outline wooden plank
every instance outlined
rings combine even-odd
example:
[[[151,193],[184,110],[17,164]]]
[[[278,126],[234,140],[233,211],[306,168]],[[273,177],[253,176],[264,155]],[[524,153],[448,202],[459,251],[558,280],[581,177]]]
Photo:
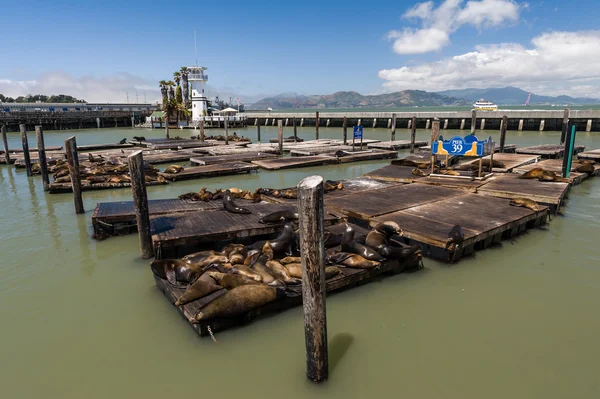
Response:
[[[550,182],[543,182],[533,179],[520,179],[518,175],[514,174],[501,175],[479,187],[477,191],[480,194],[502,198],[526,197],[539,203],[556,207],[560,205],[570,186],[570,183]]]
[[[211,155],[219,156],[220,155],[236,155],[252,153],[256,153],[257,151],[274,154],[278,154],[278,148],[274,147],[267,147],[266,145],[262,145],[259,147],[228,147],[224,146],[216,147],[212,147],[208,148],[206,152]]]
[[[576,157],[583,159],[588,159],[600,162],[600,149],[596,149],[594,150],[586,151],[578,153]]]
[[[109,143],[105,144],[96,144],[82,145],[78,145],[77,148],[78,152],[95,151],[100,150],[123,149],[134,147],[134,144],[128,143],[121,144],[117,143]]]
[[[274,170],[314,166],[337,163],[337,159],[333,157],[321,155],[316,156],[294,157],[281,158],[270,160],[264,160],[252,161],[252,163],[268,170]]]
[[[61,146],[46,146],[46,152],[55,151],[55,152],[62,151],[63,147]],[[23,149],[21,148],[12,148],[14,149],[9,149],[9,154],[23,154]],[[36,147],[32,147],[34,148],[29,148],[29,152],[32,154],[37,152],[40,150]],[[4,150],[0,150],[0,154],[4,154]]]
[[[505,167],[503,168],[493,168],[492,172],[503,173],[512,172],[514,169],[524,165],[531,164],[539,161],[540,157],[536,155],[526,154],[497,153],[496,153],[495,153],[493,157],[494,161],[498,161],[504,163]],[[467,164],[474,164],[478,165],[479,161],[479,157],[475,159],[470,157],[466,158],[459,162],[460,165]],[[490,155],[482,158],[490,160]]]
[[[274,154],[259,152],[250,152],[242,154],[232,155],[210,156],[194,157],[190,159],[190,162],[195,165],[202,165],[200,166],[226,163],[235,161],[242,162],[247,162],[255,160],[273,159],[278,157],[278,155]]]
[[[423,177],[413,175],[411,171],[415,169],[414,167],[404,166],[395,165],[391,164],[375,170],[371,172],[365,174],[365,176],[376,179],[393,182],[406,183],[411,183],[419,180]]]
[[[385,151],[382,150],[378,151],[368,151],[360,152],[355,154],[351,152],[347,153],[347,155],[337,157],[340,163],[347,163],[370,160],[389,159],[397,158],[399,154],[395,151]]]
[[[367,144],[367,147],[370,148],[388,150],[396,150],[410,148],[411,143],[410,140],[396,140],[394,141],[385,141],[374,143]],[[426,141],[415,141],[415,146],[418,147],[426,146],[429,143]]]
[[[518,148],[516,150],[516,154],[529,154],[538,155],[544,158],[560,158],[564,156],[564,145],[557,145],[546,144],[542,145]],[[585,147],[576,145],[574,148],[574,155],[584,151]]]
[[[96,183],[92,184],[85,180],[81,180],[81,190],[84,191],[103,190],[107,189],[126,188],[131,187],[131,183],[127,182],[115,183]],[[52,194],[61,193],[68,193],[72,191],[71,183],[50,183],[49,186],[48,192]],[[152,181],[154,182],[147,182],[145,186],[152,186],[156,185],[169,184],[166,182]]]
[[[176,174],[172,174],[160,172],[157,174],[168,180],[173,181],[177,181],[193,179],[197,179],[209,177],[249,173],[254,170],[258,170],[258,166],[243,162],[230,162],[228,163],[223,163],[212,165],[190,167],[184,168],[184,170]]]
[[[306,149],[293,149],[289,151],[291,156],[308,156],[324,154],[329,154],[334,153],[337,151],[352,151],[352,146],[337,145],[335,146],[328,146],[324,146],[314,147],[310,147]]]

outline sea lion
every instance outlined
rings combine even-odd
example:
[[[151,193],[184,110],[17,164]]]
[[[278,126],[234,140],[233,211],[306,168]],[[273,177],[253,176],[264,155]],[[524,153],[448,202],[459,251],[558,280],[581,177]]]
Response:
[[[538,179],[544,175],[545,170],[542,168],[537,167],[526,172],[519,176],[520,179]]]
[[[185,169],[181,166],[177,165],[170,165],[165,169],[164,173],[171,174],[175,174],[179,173]]]
[[[438,171],[438,174],[447,175],[456,176],[460,176],[460,173],[459,173],[454,170],[447,169],[443,169],[443,170]]]
[[[567,178],[564,178],[559,176],[554,172],[550,171],[544,171],[544,173],[539,179],[539,181],[556,182],[561,182],[568,183],[572,182]]]
[[[259,220],[259,223],[267,224],[268,223],[279,223],[292,220],[297,220],[299,216],[297,212],[294,212],[290,210],[283,210],[281,211],[277,211],[267,215],[263,217]]]
[[[273,240],[269,241],[270,247],[274,253],[274,254],[279,255],[283,254],[287,256],[293,256],[293,249],[295,241],[295,236],[294,229],[292,225],[288,223],[284,225],[283,229],[278,237]]]
[[[528,208],[536,212],[541,210],[542,208],[534,201],[530,199],[526,198],[514,198],[510,200],[509,204],[515,206],[519,206]]]
[[[204,273],[212,278],[213,278],[216,283],[221,286],[229,290],[243,285],[253,285],[260,284],[262,283],[247,277],[240,274],[230,273],[224,273],[209,271]]]
[[[195,192],[189,192],[191,193],[186,193],[178,196],[178,198],[182,200],[199,201],[200,199],[200,194]]]
[[[590,174],[594,172],[595,171],[595,167],[593,164],[585,163],[575,168],[576,172],[581,173],[585,173]]]
[[[253,264],[258,258],[261,254],[261,251],[256,249],[249,249],[245,259],[243,263],[244,265],[249,266]]]
[[[233,200],[231,192],[227,189],[223,198],[223,205],[225,209],[226,210],[231,213],[240,214],[249,214],[251,213],[250,209],[238,207]]]
[[[301,263],[290,263],[283,266],[287,269],[290,276],[300,279],[302,278],[302,268]],[[326,280],[334,277],[341,273],[341,271],[338,267],[332,266],[326,266],[325,269],[325,276]]]
[[[262,202],[262,198],[260,194],[261,193],[254,193],[252,197],[252,202],[254,203],[258,203]]]
[[[336,234],[326,231],[325,230],[324,237],[324,245],[326,249],[333,248],[338,246],[341,245],[343,234]]]
[[[462,227],[456,224],[450,231],[448,235],[448,238],[445,245],[445,249],[448,250],[454,251],[458,250],[460,246],[464,240],[464,233]]]
[[[299,257],[293,257],[289,256],[279,260],[280,263],[284,265],[292,263],[299,263],[301,262],[301,258]]]
[[[381,262],[383,259],[379,253],[375,250],[364,245],[357,243],[354,239],[355,231],[346,223],[346,230],[343,235],[341,245],[342,251],[357,254],[363,257],[368,260],[372,261]]]
[[[275,277],[287,284],[300,284],[301,280],[297,278],[290,276],[289,272],[283,265],[276,261],[266,261],[266,266],[271,270],[271,274]]]
[[[589,159],[579,159],[576,161],[577,163],[586,164],[595,165],[596,163],[596,161]]]
[[[133,136],[133,139],[137,141],[146,141],[146,138],[143,136]]]
[[[171,284],[176,285],[180,283],[185,284],[189,284],[194,281],[202,274],[203,270],[195,264],[191,264],[181,260],[175,259],[164,259],[162,260],[156,260],[151,263],[151,268],[154,274],[164,279],[168,280]]]
[[[225,318],[239,316],[266,304],[285,297],[284,291],[271,287],[263,285],[242,285],[226,292],[224,295],[219,296],[199,310],[197,314],[191,320],[192,323],[199,323],[200,321],[209,320],[217,318]]]
[[[426,176],[425,172],[418,168],[416,168],[412,170],[411,173],[412,174],[416,176],[422,176],[422,177]]]
[[[270,260],[267,255],[261,254],[251,267],[251,269],[260,275],[264,283],[270,285],[276,285],[279,280],[274,277],[271,271],[271,269],[266,266],[266,262]]]
[[[243,264],[245,259],[246,259],[247,252],[248,252],[246,248],[242,248],[241,250],[235,250],[229,254],[229,261],[232,265]]]
[[[106,178],[101,176],[89,176],[85,179],[91,183],[104,183],[106,180]]]
[[[230,272],[234,274],[238,274],[254,280],[258,282],[262,282],[262,278],[260,274],[253,270],[249,267],[245,265],[234,265],[231,270]]]
[[[488,158],[485,159],[481,159],[482,166],[484,166],[489,169],[491,163],[493,169],[494,168],[505,168],[505,164],[502,162],[496,159],[492,160]],[[479,161],[474,161],[471,163],[477,165],[478,168],[479,166]]]
[[[246,247],[242,244],[237,244],[231,243],[226,246],[222,249],[220,253],[225,256],[230,256],[231,253],[235,251],[239,251],[244,249]]]
[[[35,174],[40,173],[41,173],[41,169],[40,164],[36,162],[31,165],[31,172]]]
[[[421,246],[418,244],[413,244],[413,245],[406,247],[385,246],[380,249],[379,253],[387,259],[391,259],[401,261],[411,258],[414,254],[420,254],[422,250]]]
[[[395,235],[402,235],[402,230],[398,224],[394,222],[390,221],[379,223],[367,234],[366,238],[365,243],[368,247],[378,250],[382,249],[381,248],[389,245],[389,240]]]
[[[126,144],[127,140],[128,139],[124,138],[117,143],[121,145]]]
[[[372,261],[365,258],[359,255],[353,253],[343,252],[334,252],[326,255],[326,263],[332,265],[341,265],[352,268],[368,269],[372,269],[380,267],[381,263],[378,261]]]
[[[71,182],[70,176],[68,175],[64,176],[58,178],[55,178],[55,182],[58,183],[67,183]]]
[[[214,282],[216,281],[206,273],[201,276],[189,286],[179,299],[175,302],[175,306],[181,306],[206,296],[224,288]]]
[[[68,168],[65,168],[61,169],[54,174],[54,178],[56,179],[62,177],[70,175],[68,174],[70,173]]]

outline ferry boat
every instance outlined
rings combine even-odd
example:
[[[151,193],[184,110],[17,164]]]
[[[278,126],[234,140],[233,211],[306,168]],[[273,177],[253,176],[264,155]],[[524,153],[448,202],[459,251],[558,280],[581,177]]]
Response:
[[[483,100],[485,99],[480,99],[479,101],[475,102],[474,106],[473,104],[474,110],[489,111],[497,111],[498,109],[497,105],[496,105],[489,101]]]

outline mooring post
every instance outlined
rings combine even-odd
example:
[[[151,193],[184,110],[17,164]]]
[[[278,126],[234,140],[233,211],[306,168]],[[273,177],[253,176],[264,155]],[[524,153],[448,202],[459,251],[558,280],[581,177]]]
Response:
[[[282,121],[280,120],[278,120],[278,141],[279,155],[283,155],[283,128]]]
[[[426,125],[425,130],[429,130],[429,129],[431,125],[431,120],[429,119],[426,120]]]
[[[76,214],[80,214],[84,213],[83,199],[82,199],[78,157],[76,139],[74,135],[65,141],[65,147],[67,160],[74,198],[75,210]]]
[[[392,114],[391,131],[391,141],[395,141],[396,127],[396,114],[394,113]]]
[[[8,144],[7,139],[6,128],[5,124],[0,127],[0,132],[2,136],[2,139],[4,151],[5,161],[8,166],[10,163],[10,157]]]
[[[544,131],[545,127],[545,121],[543,118],[540,122],[539,131]]]
[[[500,153],[504,153],[505,142],[507,129],[508,123],[508,116],[504,114],[502,121],[501,133],[500,140],[500,150],[499,148]]]
[[[322,176],[312,176],[304,179],[297,185],[299,224],[299,235],[302,270],[302,291],[305,333],[307,376],[311,381],[320,382],[328,379],[328,357],[327,334],[325,288],[324,257],[325,253],[323,237],[324,231],[324,206],[323,199],[324,195],[323,180]]]
[[[567,132],[565,142],[565,150],[563,160],[562,173],[563,171],[563,177],[569,178],[573,155],[576,132],[576,125],[569,120],[567,123]]]
[[[260,124],[258,125],[257,126],[257,141],[260,145],[261,139]]]
[[[39,125],[35,127],[38,149],[38,156],[41,174],[43,183],[44,191],[48,191],[49,181],[47,161],[46,157],[44,140],[43,131],[43,126]]]
[[[22,145],[25,165],[27,173],[27,176],[32,176],[30,156],[27,136],[26,129],[26,125],[24,124],[20,124],[19,126],[21,135]]]
[[[568,127],[570,110],[567,107],[564,111],[563,118],[563,123],[560,142],[561,145],[564,144],[566,138]]]
[[[518,127],[518,131],[522,131],[524,126],[524,121],[525,120],[521,119],[519,121]],[[561,143],[562,145],[562,142]]]
[[[225,145],[228,145],[229,141],[228,132],[228,118],[226,115],[224,118],[225,140]]]
[[[201,119],[199,123],[200,129],[200,139],[203,143],[205,140],[205,128],[204,123],[205,123],[204,119]]]
[[[587,120],[586,128],[586,132],[591,132],[592,128],[592,119],[588,119],[590,120]]]
[[[480,129],[483,130],[485,129],[485,118],[481,119]]]
[[[348,117],[344,116],[343,121],[343,145],[347,145],[347,118]]]
[[[416,116],[413,116],[410,125],[411,123],[411,127],[410,146],[410,153],[414,153],[415,148],[416,130]]]
[[[145,182],[143,159],[142,150],[138,150],[128,156],[128,161],[132,187],[132,192],[138,230],[141,256],[144,260],[152,257],[154,253],[152,243],[147,192]]]
[[[476,118],[477,120],[476,114],[477,114],[476,110],[472,110],[471,128],[471,134],[474,134],[476,129]]]
[[[293,117],[292,120],[293,128],[294,142],[297,142],[297,130],[296,117]]]
[[[431,144],[433,147],[433,143],[438,140],[440,128],[440,123],[439,118],[435,117],[432,126],[431,140]],[[431,172],[433,175],[434,171],[435,163],[437,155],[432,154],[431,157]]]
[[[99,117],[97,117],[96,120],[97,128],[99,129],[101,126],[101,122]],[[55,119],[55,130],[57,130],[56,127],[56,122],[57,122]]]
[[[170,138],[169,133],[169,119],[168,115],[166,115],[165,120],[165,136],[167,139]]]
[[[319,138],[319,112],[316,112],[316,128],[315,139],[318,140]]]

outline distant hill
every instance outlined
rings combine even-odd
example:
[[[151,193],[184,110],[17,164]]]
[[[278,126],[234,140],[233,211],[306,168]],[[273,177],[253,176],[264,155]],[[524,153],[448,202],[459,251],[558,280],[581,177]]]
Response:
[[[40,94],[34,95],[20,96],[16,98],[6,97],[0,93],[0,102],[13,103],[34,103],[38,102],[47,103],[84,103],[87,101],[78,99],[72,96],[62,94],[49,96]]]
[[[499,105],[524,105],[527,98],[528,92],[516,87],[505,87],[503,88],[471,89],[449,90],[438,92],[438,94],[469,100],[471,103],[482,98]],[[531,93],[530,105],[567,105],[576,105],[599,104],[600,99],[588,98],[574,98],[569,96],[563,95],[555,97],[538,95]]]
[[[249,106],[248,109],[265,109],[269,108],[278,109],[307,108],[388,108],[419,106],[460,106],[471,105],[471,102],[464,99],[455,98],[437,93],[433,93],[417,90],[404,90],[406,91],[377,95],[365,95],[352,91],[343,91],[327,95],[296,96],[293,94],[282,94],[275,96],[265,98]]]

